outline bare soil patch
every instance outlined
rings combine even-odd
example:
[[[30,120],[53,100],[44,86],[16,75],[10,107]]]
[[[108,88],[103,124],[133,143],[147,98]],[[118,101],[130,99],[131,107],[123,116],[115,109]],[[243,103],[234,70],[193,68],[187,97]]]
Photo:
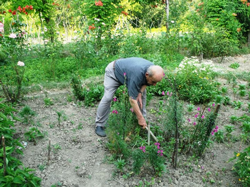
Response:
[[[42,179],[42,187],[60,186],[69,187],[81,187],[136,186],[140,186],[140,180],[146,187],[146,181],[152,184],[150,186],[187,187],[215,186],[230,187],[241,187],[237,176],[231,170],[234,162],[227,162],[234,154],[234,152],[242,151],[246,145],[239,141],[235,142],[215,143],[207,150],[204,157],[197,162],[195,162],[186,156],[179,156],[178,169],[173,169],[169,162],[167,165],[167,172],[160,177],[153,178],[149,171],[142,172],[140,176],[132,176],[126,180],[121,175],[114,176],[115,168],[113,164],[108,164],[107,159],[110,155],[105,146],[107,139],[98,137],[94,131],[95,124],[94,124],[97,106],[87,108],[73,101],[69,102],[68,98],[73,95],[70,89],[66,90],[47,90],[47,96],[53,101],[54,105],[46,107],[44,102],[45,94],[39,93],[27,95],[22,103],[28,106],[37,113],[34,119],[35,124],[37,124],[40,131],[46,132],[45,138],[39,139],[36,146],[31,142],[26,141],[23,134],[29,130],[30,125],[25,125],[20,123],[16,124],[17,134],[27,145],[23,151],[24,155],[20,157],[25,166],[35,169],[36,175]],[[222,62],[218,63],[221,59],[211,59],[218,71],[238,73],[243,72],[250,72],[250,55],[243,55],[241,56],[224,58]],[[230,124],[230,115],[241,116],[246,113],[247,104],[249,101],[247,96],[239,98],[235,98],[231,95],[231,99],[241,100],[243,104],[242,108],[238,110],[232,109],[231,107],[222,105],[217,120],[217,124],[221,129],[225,125]],[[149,120],[156,120],[156,116],[150,113],[150,109],[156,107],[158,99],[154,98],[148,107]],[[230,63],[238,62],[240,66],[237,70],[229,67]],[[51,147],[52,147],[49,164],[48,164],[48,149],[49,141],[51,141]],[[63,112],[62,121],[59,126],[57,112]],[[239,136],[240,130],[235,130],[234,135]],[[223,79],[219,80],[226,85],[227,81]],[[19,105],[19,110],[23,107]],[[247,83],[242,80],[241,83]]]

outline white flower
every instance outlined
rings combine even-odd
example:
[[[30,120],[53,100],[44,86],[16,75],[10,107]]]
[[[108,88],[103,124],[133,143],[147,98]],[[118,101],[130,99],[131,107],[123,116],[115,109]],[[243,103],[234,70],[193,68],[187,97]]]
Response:
[[[102,24],[103,25],[105,26],[106,25],[103,21]]]
[[[4,32],[4,24],[0,22],[0,32]]]
[[[100,21],[100,19],[96,18],[93,20]]]
[[[18,61],[17,65],[20,66],[24,66],[25,65],[24,62]]]
[[[41,32],[41,34],[44,34],[44,32]]]
[[[17,37],[16,34],[12,33],[8,36],[11,38],[16,38]]]
[[[171,22],[172,23],[174,23],[173,19]]]

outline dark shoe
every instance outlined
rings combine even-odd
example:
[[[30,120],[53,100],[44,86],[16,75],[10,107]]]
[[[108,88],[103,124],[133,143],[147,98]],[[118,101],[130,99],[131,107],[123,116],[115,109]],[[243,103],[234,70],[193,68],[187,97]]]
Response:
[[[95,132],[98,136],[105,137],[106,137],[106,133],[105,132],[104,127],[100,126],[97,126],[95,130]]]

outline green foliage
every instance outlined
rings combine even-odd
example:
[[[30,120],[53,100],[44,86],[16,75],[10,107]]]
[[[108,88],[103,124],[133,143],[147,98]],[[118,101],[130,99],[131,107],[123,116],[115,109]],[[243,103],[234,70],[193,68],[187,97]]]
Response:
[[[219,143],[223,143],[224,141],[224,137],[225,139],[224,135],[224,131],[220,129],[219,129],[217,133],[215,133],[214,137],[215,141]]]
[[[169,78],[173,83],[173,79],[176,79],[176,82],[178,95],[180,99],[189,101],[195,104],[204,103],[206,103],[212,100],[214,96],[214,91],[215,93],[217,89],[215,84],[213,80],[213,74],[210,67],[208,66],[203,66],[199,67],[195,62],[184,60],[183,64],[181,65],[180,65],[175,77],[169,77]]]
[[[142,166],[146,163],[150,163],[150,164],[153,168],[156,175],[161,176],[163,172],[165,172],[166,171],[164,163],[165,163],[165,159],[163,156],[163,151],[161,147],[160,148],[160,143],[155,143],[154,145],[142,146],[138,149],[134,150],[132,155],[133,161],[133,171],[137,174],[139,174]]]
[[[250,165],[250,146],[249,146],[241,152],[236,153],[235,151],[235,156],[228,161],[236,160],[236,163],[234,164],[233,171],[234,171],[238,174],[239,178],[240,183],[241,182],[244,187],[246,187],[250,185],[250,169],[249,171]]]
[[[239,63],[236,62],[231,64],[230,65],[229,67],[233,69],[236,69],[240,67]]]
[[[48,107],[54,105],[54,104],[51,98],[47,97],[44,98],[44,103],[46,107]]]
[[[104,90],[103,86],[97,85],[91,85],[87,90],[86,86],[85,88],[82,87],[82,83],[79,77],[75,76],[73,76],[72,79],[71,84],[73,91],[73,93],[77,100],[84,101],[85,106],[92,106],[98,101],[100,101],[104,92]]]
[[[34,142],[35,146],[36,144],[36,140],[39,138],[43,138],[44,136],[44,134],[36,127],[32,127],[28,130],[30,131],[25,132],[24,135],[28,141],[30,141]]]
[[[215,121],[217,117],[220,105],[217,105],[217,106],[214,112],[210,112],[210,110],[207,110],[209,111],[205,113],[205,109],[201,110],[199,107],[197,108],[198,112],[194,117],[195,118],[193,121],[189,120],[191,121],[194,127],[190,141],[190,145],[192,149],[191,149],[197,156],[201,156],[208,145],[210,136],[218,133],[218,126],[215,126]]]
[[[32,122],[32,118],[36,115],[36,111],[35,113],[29,106],[25,106],[19,113],[19,114],[23,119],[23,123],[28,124]]]
[[[6,155],[6,160],[8,163],[8,167],[6,168],[6,172],[4,175],[4,168],[3,159],[0,159],[0,182],[1,186],[21,186],[36,187],[40,186],[41,179],[35,176],[32,169],[24,167],[20,160],[16,159],[18,158],[13,157],[13,153],[15,153],[22,154],[22,150],[21,149],[19,149],[23,147],[21,143],[17,140],[13,138],[14,136],[15,131],[12,127],[14,126],[13,117],[16,121],[18,119],[14,116],[14,112],[16,112],[16,110],[2,103],[2,100],[0,100],[0,125],[1,123],[0,130],[0,134],[5,137]],[[0,157],[3,158],[3,150],[2,143],[1,141],[0,148]]]

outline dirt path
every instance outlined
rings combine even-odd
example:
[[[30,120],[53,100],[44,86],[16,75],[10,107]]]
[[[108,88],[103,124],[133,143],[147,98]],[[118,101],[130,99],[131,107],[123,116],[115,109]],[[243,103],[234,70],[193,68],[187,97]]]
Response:
[[[145,171],[139,176],[135,176],[125,179],[121,176],[115,176],[115,166],[107,163],[111,157],[105,147],[106,138],[100,138],[94,132],[94,123],[97,106],[87,108],[76,103],[66,101],[72,94],[70,90],[63,90],[57,91],[49,90],[48,97],[52,99],[54,105],[45,108],[44,100],[45,96],[39,93],[26,96],[23,104],[28,106],[38,114],[34,119],[35,123],[42,132],[46,132],[45,138],[39,139],[36,146],[32,142],[28,142],[27,146],[24,150],[24,154],[21,159],[25,166],[36,169],[36,175],[42,178],[42,187],[60,186],[69,187],[94,187],[123,186],[127,187],[132,186],[140,186],[141,182],[145,187],[146,181],[153,186],[184,187],[218,186],[227,187],[240,187],[237,176],[231,172],[233,162],[227,163],[228,159],[233,156],[234,151],[240,151],[246,146],[240,142],[224,144],[216,143],[208,150],[204,158],[200,160],[196,163],[189,158],[185,157],[179,159],[179,164],[178,169],[174,169],[168,164],[166,173],[161,177],[155,178]],[[213,59],[213,63],[219,71],[250,72],[250,54],[238,57],[229,57],[225,58],[223,63],[216,63],[218,59]],[[231,115],[241,116],[246,112],[242,110],[234,110],[222,105],[218,119],[218,126],[222,127],[229,124],[229,119]],[[17,124],[17,132],[20,135],[28,130],[30,126],[22,124]],[[229,64],[236,62],[240,63],[240,68],[236,70],[229,68]],[[52,147],[49,164],[48,166],[48,149],[49,141],[51,141],[51,147]],[[62,121],[59,126],[57,112],[63,112]],[[158,102],[155,98],[148,107],[148,111]],[[155,116],[149,113],[149,118],[154,120]],[[245,105],[248,101],[246,96],[243,100]],[[25,142],[24,137],[20,136]]]

